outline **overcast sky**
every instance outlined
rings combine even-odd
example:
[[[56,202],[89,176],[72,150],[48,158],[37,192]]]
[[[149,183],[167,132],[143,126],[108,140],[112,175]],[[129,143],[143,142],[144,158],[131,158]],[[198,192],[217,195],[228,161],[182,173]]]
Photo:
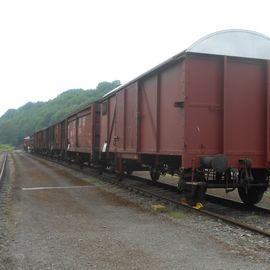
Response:
[[[89,89],[94,88],[101,81],[119,80],[124,83],[187,48],[198,39],[210,33],[221,30],[233,28],[249,29],[270,36],[270,2],[261,0],[254,1],[244,0],[211,0],[185,0],[133,0],[20,0],[0,0],[0,116],[10,108],[17,108],[29,101],[46,101],[54,98],[65,90],[77,88]]]

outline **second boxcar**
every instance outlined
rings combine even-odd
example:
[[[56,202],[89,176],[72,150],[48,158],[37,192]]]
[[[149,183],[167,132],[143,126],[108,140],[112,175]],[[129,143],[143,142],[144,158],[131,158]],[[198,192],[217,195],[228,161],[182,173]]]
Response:
[[[75,161],[81,164],[81,167],[84,163],[88,163],[90,165],[98,160],[99,146],[99,102],[94,102],[81,110],[76,112],[72,114],[66,119],[67,131],[67,159],[70,161]]]

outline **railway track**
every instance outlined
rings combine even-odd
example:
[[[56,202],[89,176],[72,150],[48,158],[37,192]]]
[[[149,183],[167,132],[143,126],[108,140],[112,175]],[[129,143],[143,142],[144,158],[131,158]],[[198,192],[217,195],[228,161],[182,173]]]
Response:
[[[220,220],[228,224],[236,226],[254,233],[257,233],[270,238],[270,209],[267,209],[256,206],[249,208],[242,203],[210,195],[206,195],[206,201],[204,204],[204,208],[197,209],[180,201],[185,197],[178,193],[176,187],[168,184],[157,182],[153,182],[144,178],[133,176],[125,175],[123,181],[119,181],[116,177],[108,173],[105,173],[101,176],[95,171],[91,169],[82,170],[74,166],[68,166],[67,164],[50,159],[49,160],[55,162],[64,166],[89,175],[89,174],[111,184],[116,185],[127,190],[149,196],[178,207],[188,209],[193,212],[208,216],[215,219]]]
[[[256,206],[249,208],[242,203],[225,199],[211,195],[206,195],[206,201],[204,204],[204,208],[197,209],[180,201],[184,196],[178,193],[176,187],[162,183],[153,183],[148,180],[136,177],[132,177],[133,181],[129,180],[128,178],[121,182],[113,180],[108,180],[112,183],[130,190],[151,196],[161,200],[180,207],[184,207],[194,212],[209,216],[216,219],[221,220],[227,223],[265,236],[270,238],[270,209],[261,208]],[[108,182],[107,178],[104,179]]]
[[[1,183],[4,176],[5,169],[8,155],[6,152],[2,153],[1,157],[2,156],[0,163],[1,161],[0,166],[1,166],[0,169],[0,183]]]

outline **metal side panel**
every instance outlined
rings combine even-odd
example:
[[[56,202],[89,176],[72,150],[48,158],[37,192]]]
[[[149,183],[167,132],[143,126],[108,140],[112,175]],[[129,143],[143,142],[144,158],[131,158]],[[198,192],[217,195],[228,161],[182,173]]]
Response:
[[[266,79],[267,84],[266,86],[267,90],[267,125],[266,123],[267,129],[267,134],[266,138],[267,142],[267,162],[270,163],[270,62],[268,59],[267,64],[266,71],[267,81]]]
[[[267,113],[266,90],[265,61],[257,60],[228,57],[224,66],[226,70],[224,78],[225,82],[224,84],[223,133],[223,152],[229,157],[231,166],[235,167],[239,166],[239,159],[247,158],[252,160],[253,167],[265,167],[266,145],[266,131]]]
[[[135,83],[129,86],[128,85],[125,95],[125,131],[124,150],[127,152],[136,152],[137,148],[137,137],[136,139],[138,124],[137,126],[138,116],[137,118],[138,111],[137,113],[138,105],[138,88],[137,83]]]

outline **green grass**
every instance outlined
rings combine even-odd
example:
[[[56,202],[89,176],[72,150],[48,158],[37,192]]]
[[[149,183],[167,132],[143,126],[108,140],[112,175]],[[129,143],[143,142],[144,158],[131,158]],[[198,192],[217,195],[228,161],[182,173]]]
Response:
[[[11,151],[15,148],[13,146],[5,144],[0,144],[0,152],[5,151]]]
[[[179,219],[183,219],[187,217],[187,214],[184,213],[178,210],[170,210],[166,213],[168,213],[168,215],[174,218]]]
[[[91,184],[98,184],[98,180],[95,178],[90,176],[86,178],[82,178],[83,180]]]

